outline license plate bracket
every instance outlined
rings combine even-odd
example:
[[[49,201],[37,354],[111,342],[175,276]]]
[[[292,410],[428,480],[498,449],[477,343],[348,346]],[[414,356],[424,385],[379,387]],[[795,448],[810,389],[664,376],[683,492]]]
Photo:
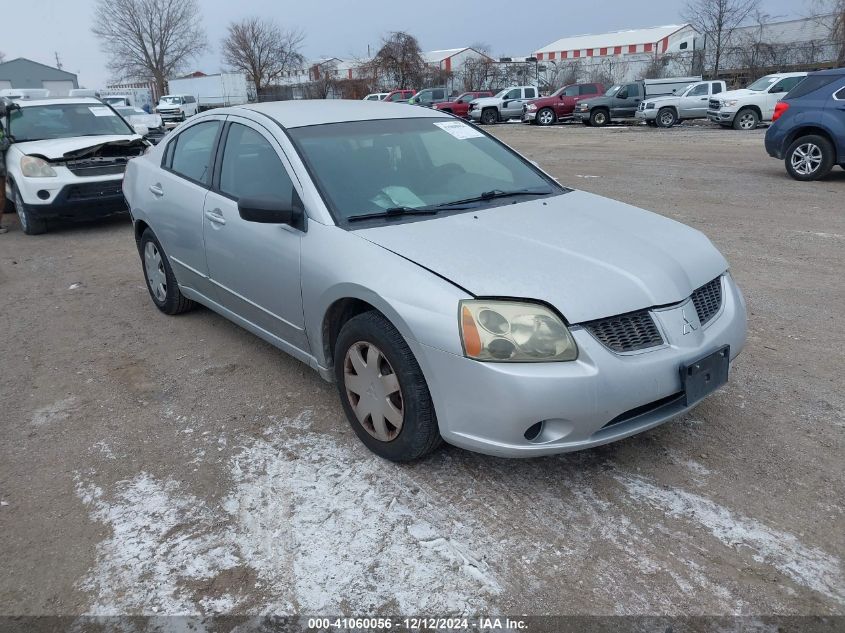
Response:
[[[692,406],[727,383],[730,363],[730,345],[725,345],[712,353],[688,364],[681,366],[680,370],[686,406]]]

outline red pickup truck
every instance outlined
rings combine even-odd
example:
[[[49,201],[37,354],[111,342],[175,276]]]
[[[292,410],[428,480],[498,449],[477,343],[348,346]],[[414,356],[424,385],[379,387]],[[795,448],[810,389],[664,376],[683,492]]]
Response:
[[[458,117],[467,118],[468,115],[469,103],[477,98],[494,96],[492,91],[476,91],[474,92],[466,92],[452,100],[435,104],[432,108],[452,113]]]
[[[600,96],[606,92],[603,85],[599,83],[583,83],[563,86],[550,96],[530,100],[523,105],[523,121],[543,126],[551,125],[558,121],[571,119],[576,105],[579,101]]]

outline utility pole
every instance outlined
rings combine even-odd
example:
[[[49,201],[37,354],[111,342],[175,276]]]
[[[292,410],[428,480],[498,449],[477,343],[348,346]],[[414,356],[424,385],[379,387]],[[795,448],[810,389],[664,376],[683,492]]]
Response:
[[[57,51],[55,51],[54,54],[56,62],[56,68],[60,70],[63,68],[59,55]]]

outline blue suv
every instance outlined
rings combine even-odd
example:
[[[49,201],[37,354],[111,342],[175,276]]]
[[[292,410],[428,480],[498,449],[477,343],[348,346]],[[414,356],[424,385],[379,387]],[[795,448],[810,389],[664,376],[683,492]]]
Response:
[[[776,105],[772,124],[767,131],[765,138],[765,146],[769,156],[784,160],[787,172],[795,179],[803,181],[817,180],[827,175],[836,163],[845,168],[845,68],[840,68],[811,73]]]

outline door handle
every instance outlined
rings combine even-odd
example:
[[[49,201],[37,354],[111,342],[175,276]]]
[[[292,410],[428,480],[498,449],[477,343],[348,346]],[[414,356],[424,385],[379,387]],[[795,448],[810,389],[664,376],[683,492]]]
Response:
[[[205,215],[208,220],[214,223],[221,225],[225,225],[226,221],[221,212],[220,209],[213,209],[215,210],[205,211]]]
[[[150,192],[154,194],[156,196],[163,196],[164,194],[163,190],[160,184],[156,182],[156,184],[150,186],[149,188]]]

